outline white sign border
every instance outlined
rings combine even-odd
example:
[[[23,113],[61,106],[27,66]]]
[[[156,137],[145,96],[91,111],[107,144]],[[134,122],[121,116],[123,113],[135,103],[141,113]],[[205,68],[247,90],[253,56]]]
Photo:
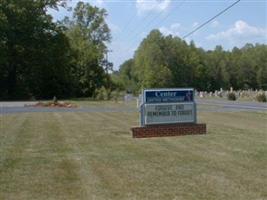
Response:
[[[143,89],[142,96],[143,97],[142,99],[143,101],[140,107],[140,119],[141,125],[142,127],[148,125],[155,125],[160,124],[158,125],[167,124],[184,123],[197,123],[197,111],[195,99],[195,89],[193,88],[158,88],[152,89],[154,88],[151,88],[147,89]],[[146,91],[185,91],[187,90],[191,90],[193,93],[193,101],[191,102],[171,102],[174,103],[179,103],[183,104],[190,103],[192,104],[193,102],[194,110],[194,122],[175,122],[169,123],[171,122],[166,122],[158,123],[158,122],[154,124],[145,124],[145,119],[144,113],[145,115],[144,109],[144,105],[147,104],[146,101]],[[170,103],[159,103],[156,105],[161,104],[172,104]]]
[[[176,122],[178,121],[174,122],[159,122],[149,123],[145,123],[146,119],[145,121],[145,115],[144,118],[144,124],[146,125],[150,125],[165,124],[170,124],[185,123],[196,123],[196,106],[195,102],[187,102],[185,103],[179,102],[175,103],[160,103],[161,106],[162,105],[174,105],[172,104],[180,105],[189,104],[193,105],[193,111],[194,111],[193,113],[194,117],[193,121],[182,121]],[[158,104],[146,104],[149,105],[153,105],[151,106],[155,105],[153,106],[160,105]],[[144,106],[144,111],[143,111],[145,114],[145,108]]]

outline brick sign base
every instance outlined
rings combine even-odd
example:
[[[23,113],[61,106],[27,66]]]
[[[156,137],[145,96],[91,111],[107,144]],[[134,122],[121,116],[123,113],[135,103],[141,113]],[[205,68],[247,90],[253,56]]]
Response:
[[[142,127],[135,127],[131,128],[132,132],[133,138],[140,138],[157,137],[174,136],[187,135],[202,134],[206,134],[206,124],[201,124],[187,123],[185,124],[178,124],[158,125],[153,125]]]

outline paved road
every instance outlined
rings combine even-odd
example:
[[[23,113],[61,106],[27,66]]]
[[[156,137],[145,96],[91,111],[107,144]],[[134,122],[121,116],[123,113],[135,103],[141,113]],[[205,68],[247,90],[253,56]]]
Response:
[[[226,110],[241,111],[267,111],[267,103],[251,102],[239,102],[223,100],[204,99],[197,99],[197,104],[199,105],[203,105],[219,107],[223,112],[223,110],[228,111]]]
[[[115,108],[111,108],[91,106],[84,107],[78,108],[53,108],[31,107],[26,107],[23,105],[32,105],[37,102],[0,102],[0,114],[24,113],[35,112],[137,112],[139,109],[132,107],[126,107],[121,108],[119,107]],[[203,112],[227,112],[250,111],[267,111],[267,103],[247,102],[235,102],[223,100],[198,99],[197,98],[198,111]]]
[[[13,101],[15,102],[10,101],[8,102],[0,102],[0,107],[24,107],[26,105],[33,105],[37,103],[37,101],[18,101],[20,102]]]

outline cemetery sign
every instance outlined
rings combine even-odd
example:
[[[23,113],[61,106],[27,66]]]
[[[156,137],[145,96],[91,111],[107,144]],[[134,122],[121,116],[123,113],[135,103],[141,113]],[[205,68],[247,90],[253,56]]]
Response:
[[[196,105],[194,99],[194,88],[176,88],[174,89],[145,89],[142,94],[141,113],[141,125],[143,126],[147,125],[162,124],[185,123],[196,123]]]

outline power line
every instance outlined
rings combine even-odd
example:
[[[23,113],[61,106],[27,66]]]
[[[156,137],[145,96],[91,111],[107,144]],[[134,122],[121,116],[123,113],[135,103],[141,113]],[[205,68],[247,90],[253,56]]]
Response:
[[[153,16],[153,11],[153,10],[157,5],[156,3],[152,8],[150,12],[143,18],[143,22],[144,22],[148,19]],[[131,29],[128,31],[130,35],[134,33],[135,33],[135,32],[138,27],[138,23],[137,26],[135,26]]]
[[[131,43],[132,39],[134,39],[137,35],[138,37],[138,31],[139,33],[140,25],[138,28],[138,23],[136,27],[135,25],[132,29],[131,27],[127,32],[127,29],[125,28],[123,29],[122,33],[129,32],[128,37],[130,37],[130,46],[126,45],[129,47],[125,50],[128,51],[129,51],[133,43]],[[157,4],[155,4],[151,7],[151,11],[143,18],[143,22],[145,22],[145,21],[150,19],[151,20],[147,22],[144,27],[142,26],[143,28],[148,24],[150,25],[155,19],[155,17],[153,17],[154,13],[153,14],[153,9],[156,8]],[[161,15],[164,11],[165,10],[161,10],[158,16],[157,14],[156,17]],[[128,27],[130,25],[128,24],[127,23],[125,27]],[[132,19],[131,20],[132,22]]]
[[[122,30],[120,34],[122,35],[123,34],[128,33],[128,37],[132,35],[133,35],[138,27],[138,24],[135,24],[133,23],[135,18],[135,12],[131,17],[129,21],[126,24]],[[143,18],[142,20],[144,23],[147,19],[148,21],[150,17],[153,17],[154,12],[153,14],[153,9],[158,5],[156,3],[155,5],[151,7],[151,9],[152,11],[148,12]],[[128,30],[128,28],[130,24],[134,24],[133,25],[132,29],[131,26]],[[118,61],[118,58],[114,61],[112,62]],[[128,52],[128,49],[127,50]]]
[[[210,19],[200,25],[194,29],[194,30],[183,36],[183,40],[184,39],[194,33],[198,30],[200,29],[216,18],[221,15],[228,10],[234,6],[242,0],[238,0],[232,4],[217,14]]]
[[[232,4],[220,12],[210,19],[203,23],[197,27],[195,29],[184,36],[181,38],[184,39],[194,33],[198,30],[200,29],[213,20],[224,13],[231,8],[241,1],[242,0],[238,0],[236,1]],[[147,24],[149,25],[153,24],[151,23],[154,22],[155,18],[154,18]],[[132,48],[133,43],[131,43],[131,44],[127,50],[127,51],[130,50],[131,46]],[[181,6],[184,2],[185,0],[184,1],[177,7],[181,7]],[[168,18],[170,14],[169,15],[168,14],[164,20],[166,20],[166,18]],[[136,35],[134,35],[133,39],[134,39]],[[162,14],[160,11],[160,14],[158,16]]]
[[[163,22],[169,18],[173,13],[174,15],[174,12],[169,12],[168,15],[164,16],[166,17],[164,18],[158,23],[155,24],[157,25]],[[184,0],[180,2],[181,3],[176,6],[178,7],[175,7],[176,11],[181,7],[182,7],[182,5],[188,0]]]
[[[135,13],[134,11],[130,18],[130,20],[128,20],[128,21],[125,25],[121,32],[122,35],[126,30],[127,32],[127,30],[129,26],[133,21],[135,18]],[[130,9],[131,4],[128,4],[129,6]]]
[[[146,24],[144,25],[146,26],[142,26],[142,28],[147,27],[148,27],[154,23],[157,18],[157,17],[161,16],[164,12],[164,10],[161,10],[161,12],[153,18]],[[131,41],[129,46],[126,51],[129,51],[134,44],[134,39],[138,37],[139,33],[139,28],[137,32],[135,32],[137,33],[132,36],[134,37],[131,37]],[[169,18],[174,12],[172,12],[170,11],[163,19],[159,21],[160,22],[155,24],[157,24],[161,23]],[[176,9],[176,12],[186,1],[187,0],[182,0],[178,5],[173,8]]]
[[[164,10],[161,10],[159,14],[158,15],[154,15],[156,16],[152,18],[151,19],[146,25],[145,23],[143,24],[144,26],[137,27],[139,28],[135,30],[138,30],[136,31],[135,31],[133,37],[130,38],[133,39],[137,36],[139,35],[139,30],[140,30],[151,25],[157,18],[157,17],[161,16],[164,12]]]

